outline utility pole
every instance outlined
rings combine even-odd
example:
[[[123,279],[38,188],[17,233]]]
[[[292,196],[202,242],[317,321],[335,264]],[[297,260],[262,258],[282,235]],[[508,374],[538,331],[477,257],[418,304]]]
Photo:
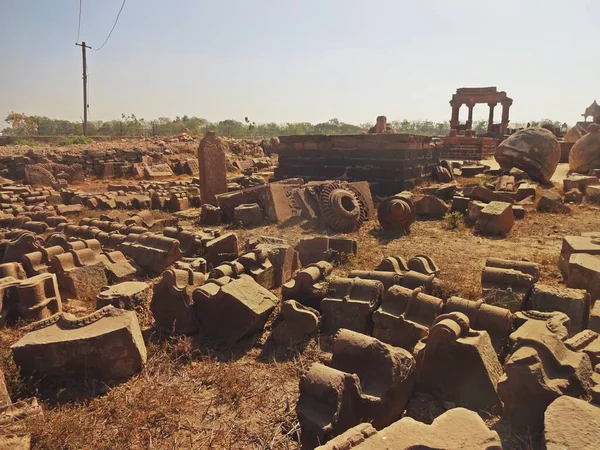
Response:
[[[82,46],[83,77],[83,94],[84,112],[83,131],[83,135],[87,137],[87,113],[88,109],[87,98],[87,75],[86,52],[86,48],[92,49],[89,45],[87,47],[84,40],[81,44],[75,44],[78,46]]]

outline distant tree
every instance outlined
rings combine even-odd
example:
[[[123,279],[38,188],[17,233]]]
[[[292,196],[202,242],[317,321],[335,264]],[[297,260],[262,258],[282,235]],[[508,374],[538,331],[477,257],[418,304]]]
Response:
[[[3,130],[4,133],[16,136],[34,135],[37,131],[37,122],[35,116],[28,116],[23,113],[11,112],[4,120],[10,125],[10,129]]]

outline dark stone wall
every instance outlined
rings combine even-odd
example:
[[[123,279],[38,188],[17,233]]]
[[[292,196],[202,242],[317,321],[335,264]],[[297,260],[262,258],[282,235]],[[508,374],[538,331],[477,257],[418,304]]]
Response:
[[[328,136],[322,135],[280,136],[278,145],[279,165],[275,172],[276,179],[301,177],[309,181],[334,180],[338,179],[352,181],[366,181],[371,182],[374,192],[380,195],[392,195],[406,189],[411,189],[423,179],[430,178],[432,167],[437,161],[436,149],[430,145],[431,137],[406,134],[361,135]]]

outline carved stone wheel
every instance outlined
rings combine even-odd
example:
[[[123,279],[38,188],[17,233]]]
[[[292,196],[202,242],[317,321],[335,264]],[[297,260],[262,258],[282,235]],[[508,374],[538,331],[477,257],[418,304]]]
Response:
[[[386,198],[379,206],[377,215],[380,225],[386,230],[402,230],[407,231],[415,220],[416,216],[416,210],[411,198],[398,194],[394,196]]]
[[[322,216],[329,227],[338,232],[349,232],[357,230],[367,219],[367,212],[365,200],[360,193],[350,185],[335,182],[326,185],[322,188],[319,199]]]

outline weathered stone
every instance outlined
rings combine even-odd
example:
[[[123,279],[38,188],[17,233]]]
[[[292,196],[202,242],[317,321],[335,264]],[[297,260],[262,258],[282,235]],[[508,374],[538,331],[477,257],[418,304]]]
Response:
[[[560,213],[569,213],[570,211],[569,207],[565,205],[563,199],[557,192],[546,190],[542,195],[539,200],[536,209],[541,212]]]
[[[536,185],[528,183],[520,183],[515,196],[515,200],[519,202],[530,197],[535,198],[537,194]]]
[[[282,293],[283,299],[295,299],[305,306],[320,309],[320,304],[322,300],[327,294],[328,287],[324,280],[333,271],[333,266],[329,263],[325,261],[320,262],[308,265],[303,269],[295,274],[294,278],[282,285]]]
[[[367,202],[362,193],[348,183],[342,182],[333,182],[322,185],[319,196],[319,206],[322,220],[333,230],[339,232],[350,232],[359,229],[362,225],[369,217],[369,211],[367,206]]]
[[[596,204],[600,203],[600,185],[590,185],[585,187],[585,198],[587,202]]]
[[[132,279],[138,272],[139,268],[131,263],[120,251],[114,251],[110,252],[107,252],[97,255],[97,259],[101,261],[104,265],[108,281],[112,283],[121,283]]]
[[[469,318],[471,329],[486,331],[489,335],[496,352],[502,354],[512,328],[513,315],[508,309],[495,306],[484,303],[483,300],[477,301],[472,301],[454,296],[448,299],[443,305],[443,313],[458,312],[465,314]]]
[[[435,419],[431,425],[424,424],[409,417],[404,418],[377,432],[371,425],[364,423],[350,429],[315,450],[381,450],[385,449],[404,450],[436,450],[440,449],[457,450],[501,450],[502,446],[501,440],[496,432],[489,430],[485,423],[477,413],[464,408],[453,408]]]
[[[381,282],[373,280],[364,280],[357,278],[336,278],[329,283],[326,297],[321,302],[320,306],[323,313],[325,326],[329,332],[334,332],[341,328],[345,328],[354,331],[368,333],[372,327],[372,313],[378,307],[384,292],[384,287]]]
[[[249,249],[255,249],[260,251],[266,253],[274,268],[274,286],[277,287],[281,286],[292,278],[292,277],[300,267],[299,254],[295,249],[281,240],[281,242],[270,242],[260,241],[261,236],[248,244]]]
[[[378,220],[382,228],[386,230],[407,231],[416,218],[416,209],[412,199],[412,194],[409,192],[403,192],[387,198],[382,202],[378,208],[377,213]]]
[[[442,312],[443,300],[423,293],[421,288],[411,289],[399,286],[392,286],[385,293],[381,305],[373,314],[373,336],[386,343],[412,351],[417,342],[428,335],[430,329],[438,315]]]
[[[118,250],[122,251],[125,255],[133,259],[138,265],[154,274],[163,272],[169,266],[182,257],[182,253],[179,241],[175,239],[151,233],[145,233],[137,238],[135,241],[124,241],[118,244]]]
[[[471,199],[467,197],[459,196],[453,196],[452,201],[451,212],[460,212],[461,214],[466,215]]]
[[[569,166],[571,171],[584,174],[596,169],[600,169],[600,127],[596,124],[589,124],[587,131],[589,132],[576,141],[569,154]]]
[[[514,217],[511,203],[493,201],[484,207],[480,212],[475,225],[476,230],[484,234],[505,235],[509,233],[514,223]]]
[[[104,285],[108,284],[104,263],[99,259],[92,249],[88,248],[78,250],[71,250],[70,252],[57,255],[52,258],[51,263],[54,271],[57,275],[59,285],[63,290],[71,295],[75,298],[84,301],[95,301],[98,294]]]
[[[219,225],[222,221],[222,211],[219,207],[209,204],[204,203],[201,208],[201,213],[199,221],[200,225],[210,226]]]
[[[240,225],[244,227],[254,227],[262,225],[264,221],[263,214],[258,204],[254,203],[255,204],[244,204],[237,206],[234,210],[234,219],[235,223]]]
[[[440,274],[440,270],[432,258],[427,255],[416,255],[408,260],[407,266],[410,271],[413,271],[427,275],[436,275],[436,276]]]
[[[35,234],[30,232],[22,232],[8,242],[5,247],[2,261],[3,263],[14,262],[21,262],[23,255],[34,252],[39,250],[41,246]]]
[[[598,237],[590,236],[567,236],[563,238],[559,262],[559,266],[561,270],[566,276],[568,279],[569,267],[569,263],[572,255],[579,254],[600,255],[600,240]]]
[[[512,203],[513,199],[504,193],[498,193],[486,188],[486,187],[479,185],[468,185],[463,188],[463,196],[486,203],[494,201]]]
[[[358,375],[361,389],[361,412],[362,420],[371,422],[375,428],[380,429],[400,419],[412,394],[416,379],[416,367],[414,358],[407,350],[391,346],[369,336],[345,329],[341,329],[334,338],[331,366],[337,370]]]
[[[46,273],[34,276],[20,282],[16,288],[18,299],[18,310],[19,316],[27,320],[32,320],[36,321],[44,319],[62,311],[62,305],[61,298],[57,283],[57,277],[53,274]]]
[[[96,308],[99,309],[105,306],[111,305],[117,308],[128,310],[135,310],[144,309],[150,293],[150,287],[146,282],[127,281],[111,286],[105,286],[98,295],[96,301]]]
[[[545,312],[559,311],[564,313],[570,318],[570,334],[575,334],[587,327],[591,302],[590,297],[584,290],[567,288],[536,283],[533,287],[532,293],[526,309]]]
[[[585,401],[565,395],[553,401],[546,410],[544,416],[544,438],[546,450],[583,449],[594,449],[600,441],[600,429],[598,425],[600,421],[600,407],[592,405]]]
[[[357,240],[345,238],[336,238],[324,236],[319,236],[302,240],[295,247],[299,254],[300,262],[304,266],[321,261],[328,261],[338,265],[343,262],[348,258],[352,256],[356,256],[358,252],[358,245]]]
[[[384,286],[385,292],[391,287],[395,285],[402,285],[403,275],[394,272],[374,271],[353,270],[348,274],[348,278],[360,278],[366,280],[373,280],[380,281]]]
[[[0,368],[0,407],[3,407],[8,405],[11,404],[11,400],[5,383],[5,379],[4,374]]]
[[[211,204],[216,205],[216,195],[227,192],[227,174],[225,152],[225,145],[220,138],[216,136],[214,132],[207,131],[200,143],[198,153],[199,176],[200,182],[201,197],[204,204]]]
[[[563,191],[567,192],[574,189],[577,189],[583,193],[588,185],[596,185],[600,183],[600,180],[595,176],[587,175],[571,174],[563,180]]]
[[[525,218],[526,216],[526,209],[521,206],[517,205],[513,205],[512,209],[513,211],[514,218],[517,220],[521,220]]]
[[[548,184],[557,167],[561,157],[561,149],[555,136],[550,131],[540,128],[531,127],[519,131],[510,136],[499,145],[495,154],[495,159],[503,170],[508,170],[514,167],[524,170],[533,180]]]
[[[588,324],[590,330],[592,330],[598,333],[600,333],[600,301],[596,301],[590,312],[590,316]]]
[[[567,335],[568,317],[562,313],[542,313],[534,311],[517,313],[517,322],[522,324],[510,336],[514,351],[505,364],[505,371],[498,384],[498,393],[503,405],[503,417],[509,421],[516,430],[529,430],[534,432],[542,429],[544,412],[549,404],[562,395],[569,395],[574,397],[585,396],[591,385],[592,368],[589,357],[585,354],[569,350],[562,341]]]
[[[592,367],[594,367],[600,364],[600,335],[596,332],[588,329],[584,329],[570,338],[564,341],[565,344],[571,351],[582,352],[588,355],[590,359]]]
[[[479,218],[481,211],[486,207],[486,203],[474,200],[470,200],[467,209],[466,218],[466,222],[470,224],[475,224]]]
[[[193,333],[198,331],[198,323],[193,306],[192,294],[195,288],[203,284],[205,280],[205,275],[196,272],[173,269],[169,269],[163,273],[161,279],[154,284],[152,300],[150,305],[150,309],[154,317],[157,327],[161,330],[167,333],[178,334],[186,334]]]
[[[294,300],[287,300],[282,303],[281,313],[284,320],[273,329],[272,336],[276,342],[287,345],[294,345],[302,342],[307,335],[312,333],[318,328],[320,320],[320,314],[316,310],[304,306]]]
[[[479,410],[492,411],[500,407],[500,403],[497,392],[497,385],[502,373],[502,368],[494,350],[488,332],[472,330],[467,316],[457,311],[437,316],[426,340],[419,343],[415,351],[419,368],[419,389],[431,392],[440,392],[448,399],[460,405]]]
[[[414,203],[417,215],[424,217],[441,218],[449,211],[449,207],[441,200],[439,198],[432,195],[426,195],[421,198],[415,201]]]
[[[206,253],[203,256],[210,265],[215,266],[226,261],[231,261],[237,258],[239,254],[238,239],[236,234],[229,232],[231,233],[226,233],[218,237],[207,242],[205,246]]]
[[[534,284],[534,277],[519,270],[497,267],[485,267],[482,271],[482,289],[486,303],[503,307],[508,309],[513,312],[520,310],[525,300],[528,296]]]
[[[572,203],[577,204],[581,203],[582,199],[583,199],[583,195],[579,189],[572,189],[566,192],[565,191],[564,201],[568,203]]]
[[[250,277],[242,274],[239,279],[233,280],[217,288],[211,283],[205,288],[201,286],[195,290],[193,296],[198,318],[204,331],[210,336],[222,341],[233,343],[257,331],[262,330],[266,322],[273,311],[278,301],[277,297],[269,291],[258,284]]]
[[[146,350],[136,315],[131,311],[125,311],[107,306],[85,317],[77,318],[71,315],[62,313],[33,324],[30,332],[11,346],[13,357],[22,374],[27,376],[35,374],[48,375],[60,377],[65,375],[84,376],[105,380],[129,377],[139,370],[146,360]]]
[[[361,422],[360,399],[360,383],[357,375],[343,372],[315,362],[300,380],[299,387],[300,393],[296,407],[296,411],[300,425],[301,433],[301,443],[308,448],[313,448],[317,445],[325,443],[339,434]]]

